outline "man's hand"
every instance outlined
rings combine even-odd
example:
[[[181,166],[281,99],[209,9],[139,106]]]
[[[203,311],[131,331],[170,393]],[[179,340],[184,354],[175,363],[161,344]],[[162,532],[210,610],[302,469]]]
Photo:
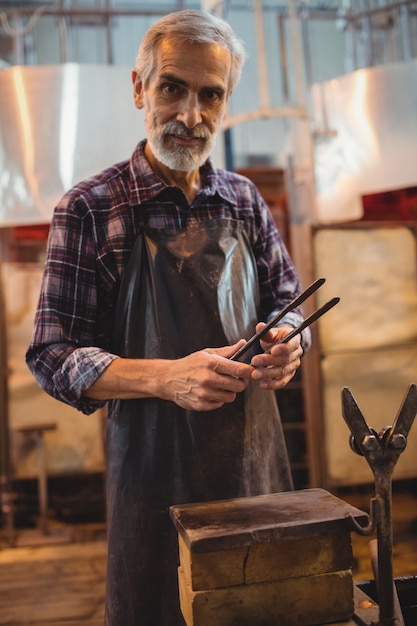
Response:
[[[282,388],[292,379],[297,370],[300,365],[303,350],[301,346],[301,336],[298,335],[288,342],[274,346],[274,342],[286,336],[294,328],[289,325],[283,325],[273,328],[265,335],[261,341],[262,348],[265,350],[271,349],[270,354],[258,354],[253,357],[251,364],[254,368],[251,378],[259,382],[259,386],[263,389],[270,389],[274,390]],[[258,323],[256,327],[257,332],[262,329],[265,325],[264,323]]]
[[[169,371],[165,385],[165,392],[163,397],[173,401],[183,408],[200,411],[208,411],[219,408],[225,403],[233,402],[237,394],[245,390],[253,369],[250,365],[230,360],[230,358],[244,342],[240,341],[234,345],[215,349],[208,348],[192,354],[178,360],[169,362]]]

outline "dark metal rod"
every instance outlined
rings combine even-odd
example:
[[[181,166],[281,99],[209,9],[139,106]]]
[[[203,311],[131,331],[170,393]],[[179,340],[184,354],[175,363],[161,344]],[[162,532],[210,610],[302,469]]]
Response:
[[[299,326],[295,328],[283,338],[277,341],[274,345],[277,345],[282,343],[286,343],[294,337],[302,332],[306,328],[316,321],[332,308],[340,301],[340,297],[334,297],[323,305],[316,311],[304,320]],[[269,350],[264,353],[268,353],[270,349]]]
[[[394,604],[393,556],[392,555],[393,543],[392,520],[392,489],[391,474],[386,474],[383,472],[375,472],[375,489],[376,497],[379,503],[379,522],[377,526],[378,558],[378,575],[377,579],[378,599],[380,610],[379,618],[380,616],[379,626],[398,626],[398,622],[395,617]]]
[[[369,550],[372,567],[377,588],[378,590],[379,580],[379,568],[378,547],[378,543],[377,539],[373,539],[373,540],[369,542]],[[398,626],[405,626],[401,608],[394,581],[393,589],[394,599],[394,614],[396,621],[397,619]]]

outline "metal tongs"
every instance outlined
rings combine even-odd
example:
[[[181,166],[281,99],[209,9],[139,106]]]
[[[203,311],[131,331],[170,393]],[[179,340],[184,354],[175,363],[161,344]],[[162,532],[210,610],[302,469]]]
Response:
[[[258,341],[272,328],[275,327],[282,318],[291,311],[298,307],[309,297],[321,287],[325,281],[325,278],[320,278],[315,281],[304,291],[285,307],[265,325],[266,326],[256,333],[230,358],[235,361],[241,357]],[[281,339],[272,344],[277,345],[282,343],[286,343],[299,334],[333,307],[340,301],[340,297],[334,297],[323,305],[316,311],[309,316],[298,326]],[[264,354],[270,353],[272,346]]]
[[[342,390],[342,411],[343,417],[351,432],[350,443],[352,450],[366,459],[374,475],[375,481],[375,496],[371,501],[370,521],[367,527],[362,527],[352,518],[355,531],[362,535],[369,535],[377,526],[377,546],[371,541],[370,548],[378,593],[379,613],[379,620],[376,626],[405,626],[393,576],[393,538],[392,515],[392,475],[400,455],[406,447],[408,434],[417,414],[417,385],[411,384],[392,426],[387,426],[378,433],[368,425],[352,394],[348,388]]]

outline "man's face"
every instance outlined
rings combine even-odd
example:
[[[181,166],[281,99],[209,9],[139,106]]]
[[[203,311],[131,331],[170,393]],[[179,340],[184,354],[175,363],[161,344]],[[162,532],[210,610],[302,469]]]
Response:
[[[211,153],[216,135],[224,115],[226,106],[231,65],[230,53],[223,47],[215,45],[177,45],[174,39],[167,39],[161,43],[155,55],[154,67],[147,87],[135,77],[135,102],[137,107],[145,109],[145,126],[147,134],[148,144],[154,157],[168,168],[179,171],[189,171],[200,167]]]

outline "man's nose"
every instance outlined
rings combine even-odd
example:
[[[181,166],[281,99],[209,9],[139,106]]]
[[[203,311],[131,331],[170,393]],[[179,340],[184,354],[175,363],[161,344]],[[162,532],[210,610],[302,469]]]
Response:
[[[191,94],[186,98],[182,104],[181,109],[177,116],[177,120],[183,122],[187,128],[194,128],[198,124],[202,122],[202,119],[200,109],[200,104],[197,95]]]

